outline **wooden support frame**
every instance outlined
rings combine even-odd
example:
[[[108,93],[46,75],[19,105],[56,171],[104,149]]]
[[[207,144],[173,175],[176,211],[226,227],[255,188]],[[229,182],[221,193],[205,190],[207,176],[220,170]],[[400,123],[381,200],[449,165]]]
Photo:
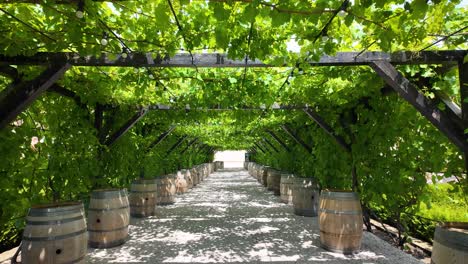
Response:
[[[250,60],[247,58],[236,60],[229,59],[226,54],[214,53],[192,54],[180,53],[171,57],[149,52],[145,53],[135,52],[128,54],[125,58],[120,54],[102,54],[99,56],[82,56],[77,53],[53,52],[44,52],[29,56],[10,56],[0,55],[0,65],[38,65],[47,64],[51,62],[62,63],[68,62],[76,66],[92,66],[133,67],[182,67],[186,68],[205,67],[236,67],[240,68],[251,67],[275,67],[256,60]],[[392,53],[378,52],[338,52],[335,56],[324,55],[317,61],[307,61],[313,66],[351,66],[366,65],[371,62],[376,61],[383,61],[395,64],[452,64],[456,65],[467,53],[467,51],[461,50],[449,50],[447,51],[427,51],[417,52],[405,51]],[[283,67],[288,65],[279,65],[276,67]]]
[[[309,153],[311,153],[312,152],[312,148],[307,144],[296,134],[286,125],[282,125],[281,127],[286,133],[287,134],[299,144]]]
[[[147,151],[148,152],[163,141],[176,127],[177,126],[170,126],[170,128],[166,131],[162,133],[157,137],[155,141],[154,141],[148,146]]]
[[[23,111],[32,104],[34,100],[38,98],[41,94],[54,84],[57,80],[61,78],[64,74],[72,65],[68,63],[62,63],[58,64],[52,65],[34,79],[29,81],[24,81],[9,87],[0,94],[0,130],[11,122]]]
[[[465,60],[460,60],[458,63],[459,79],[460,86],[461,106],[461,116],[463,132],[466,140],[467,134],[465,131],[468,129],[468,62],[463,61]],[[465,149],[464,153],[465,165],[465,170],[468,170],[468,153]]]
[[[378,61],[370,63],[370,65],[378,75],[382,77],[386,83],[392,87],[397,93],[414,107],[439,130],[444,134],[459,148],[465,153],[468,151],[468,145],[462,128],[457,127],[455,123],[451,121],[447,114],[441,111],[431,103],[431,100],[426,97],[422,93],[418,91],[417,87],[407,79],[390,63],[383,61]]]
[[[113,134],[106,140],[105,145],[110,146],[113,144],[120,138],[125,134],[139,121],[147,114],[148,110],[146,109],[141,109],[138,113],[134,114],[128,121]]]
[[[279,151],[268,139],[264,138],[263,137],[263,141],[267,143],[267,145],[269,145],[274,151],[278,153]]]
[[[170,155],[177,147],[179,147],[188,136],[187,135],[183,135],[185,136],[180,137],[178,141],[166,152],[166,155]]]
[[[184,154],[187,150],[199,140],[198,137],[189,142],[185,148],[180,152],[180,154]]]
[[[341,136],[337,135],[333,128],[316,112],[313,110],[309,108],[305,109],[304,108],[304,112],[315,122],[329,135],[345,150],[348,152],[351,152],[351,148]]]
[[[256,143],[258,142],[254,142],[254,144],[256,147],[257,148],[261,151],[266,154],[267,152],[261,147],[260,146],[260,145]]]
[[[291,151],[289,147],[272,131],[270,130],[266,130],[268,134],[272,136],[272,138],[273,138],[288,152],[290,152]]]

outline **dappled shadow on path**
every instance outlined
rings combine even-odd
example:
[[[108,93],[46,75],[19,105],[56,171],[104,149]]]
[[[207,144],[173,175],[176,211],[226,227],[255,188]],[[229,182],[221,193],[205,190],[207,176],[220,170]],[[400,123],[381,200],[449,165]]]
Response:
[[[362,251],[358,254],[348,255],[328,252],[319,247],[318,219],[293,215],[292,206],[280,203],[278,198],[267,191],[242,170],[230,169],[214,173],[209,178],[186,194],[177,196],[176,203],[170,206],[158,207],[157,215],[144,219],[132,219],[130,229],[131,240],[119,247],[108,249],[89,249],[88,263],[263,263],[267,262],[280,263],[314,263],[318,262],[337,263],[420,263],[415,259],[392,247],[371,234],[364,234]]]

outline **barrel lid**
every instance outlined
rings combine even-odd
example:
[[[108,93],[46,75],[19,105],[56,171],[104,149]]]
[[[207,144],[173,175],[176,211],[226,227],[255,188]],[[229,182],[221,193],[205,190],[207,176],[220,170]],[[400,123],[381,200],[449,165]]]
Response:
[[[93,190],[91,194],[91,198],[108,198],[122,196],[127,196],[127,189],[125,188],[121,189],[99,189]]]
[[[43,204],[33,205],[29,210],[28,216],[35,216],[42,215],[50,213],[64,212],[71,211],[77,211],[85,209],[82,202],[58,202],[60,203],[55,203]]]

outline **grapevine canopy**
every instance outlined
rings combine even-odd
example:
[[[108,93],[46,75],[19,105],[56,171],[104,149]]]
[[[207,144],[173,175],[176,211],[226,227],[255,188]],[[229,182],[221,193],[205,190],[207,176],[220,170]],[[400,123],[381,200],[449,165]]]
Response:
[[[468,22],[467,7],[457,1],[440,0],[436,1],[377,1],[357,0],[353,1],[247,0],[179,0],[124,1],[58,0],[40,1],[8,0],[0,3],[0,23],[2,27],[0,71],[5,77],[0,77],[0,89],[6,90],[12,78],[26,80],[36,78],[45,68],[45,64],[57,62],[52,59],[42,63],[21,63],[10,59],[33,58],[42,54],[59,54],[72,53],[82,58],[104,56],[110,60],[129,60],[147,54],[164,59],[182,56],[193,64],[186,67],[149,67],[142,65],[120,67],[78,64],[67,71],[57,84],[62,88],[72,92],[72,96],[82,109],[98,104],[110,106],[127,112],[128,117],[139,109],[156,105],[166,105],[177,110],[165,111],[151,111],[139,120],[139,125],[146,127],[162,126],[161,131],[174,124],[178,134],[195,138],[217,149],[247,149],[267,135],[266,130],[279,131],[282,124],[311,124],[300,109],[270,109],[275,106],[309,106],[319,111],[332,127],[338,123],[338,117],[368,98],[382,93],[385,88],[384,82],[365,62],[360,66],[348,67],[337,65],[317,67],[313,64],[325,56],[336,56],[338,52],[354,52],[354,59],[358,60],[369,51],[380,51],[391,53],[402,51],[451,50],[467,50],[466,26]],[[397,67],[405,76],[430,78],[430,88],[424,91],[427,96],[434,96],[436,90],[441,91],[453,102],[461,104],[457,68],[421,63],[421,65],[402,65]],[[224,59],[238,62],[237,67],[216,67],[210,68],[197,66],[196,59],[204,54],[226,54]],[[256,63],[275,67],[249,67]],[[463,51],[460,58],[467,54]]]

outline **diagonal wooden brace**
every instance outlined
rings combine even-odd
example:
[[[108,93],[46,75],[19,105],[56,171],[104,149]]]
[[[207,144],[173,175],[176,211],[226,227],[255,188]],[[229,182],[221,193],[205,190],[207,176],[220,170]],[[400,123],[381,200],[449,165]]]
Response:
[[[189,136],[186,135],[184,136],[183,136],[180,138],[179,139],[167,152],[166,155],[168,155],[172,153],[176,148],[182,144],[184,140]]]
[[[292,138],[305,149],[310,153],[312,152],[312,148],[308,145],[297,135],[287,126],[286,125],[282,125],[281,128]]]
[[[287,145],[272,131],[271,130],[267,130],[267,133],[273,137],[287,152],[290,152],[291,151]]]
[[[374,69],[378,75],[382,77],[386,83],[392,87],[397,93],[414,107],[428,120],[438,129],[444,134],[459,148],[465,153],[468,149],[468,145],[466,142],[466,138],[463,133],[463,129],[458,128],[455,123],[451,121],[447,115],[432,104],[430,99],[426,97],[418,90],[416,86],[403,76],[393,65],[388,62],[380,61],[375,61],[368,64]]]
[[[148,152],[157,145],[161,143],[176,127],[177,126],[171,126],[168,130],[160,134],[156,140],[151,143],[147,149],[147,153]]]
[[[126,133],[139,121],[147,114],[148,110],[146,108],[142,109],[128,120],[128,121],[113,134],[111,135],[105,143],[105,145],[110,146],[113,144]]]
[[[317,113],[313,110],[309,108],[302,110],[315,122],[329,135],[342,147],[348,152],[350,152],[351,148],[345,141],[341,136],[337,135],[333,128]]]
[[[13,85],[5,90],[0,95],[0,129],[2,129],[17,117],[20,113],[26,109],[46,90],[54,84],[57,80],[61,78],[66,71],[71,67],[71,64],[66,63],[64,64],[52,65],[34,79],[29,81],[24,81],[15,85]]]

